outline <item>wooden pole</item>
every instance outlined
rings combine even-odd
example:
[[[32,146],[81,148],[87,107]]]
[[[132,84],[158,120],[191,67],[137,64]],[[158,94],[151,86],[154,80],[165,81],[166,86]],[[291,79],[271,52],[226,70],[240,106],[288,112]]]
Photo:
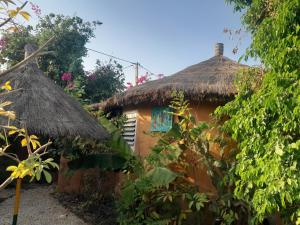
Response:
[[[15,201],[14,208],[14,212],[12,225],[17,225],[17,221],[19,208],[20,204],[20,197],[21,183],[22,179],[18,178],[17,180],[16,191]]]
[[[139,63],[138,62],[134,65],[136,66],[135,70],[136,68],[135,73],[135,83],[136,87],[138,84],[139,70]]]

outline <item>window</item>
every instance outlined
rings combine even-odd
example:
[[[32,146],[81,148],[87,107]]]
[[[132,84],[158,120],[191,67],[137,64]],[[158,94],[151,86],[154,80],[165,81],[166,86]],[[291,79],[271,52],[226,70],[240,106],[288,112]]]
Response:
[[[136,133],[137,115],[137,113],[135,112],[125,112],[124,114],[126,115],[127,119],[123,126],[123,137],[127,142],[134,151],[135,145]]]
[[[173,117],[170,113],[171,109],[168,107],[154,107],[153,109],[152,107],[151,118],[151,131],[165,132],[169,131],[172,127]]]

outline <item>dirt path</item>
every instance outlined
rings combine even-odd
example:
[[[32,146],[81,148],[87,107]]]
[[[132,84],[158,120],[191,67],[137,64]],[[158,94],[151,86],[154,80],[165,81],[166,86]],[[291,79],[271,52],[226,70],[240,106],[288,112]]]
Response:
[[[31,188],[26,190],[23,189],[21,193],[21,202],[19,215],[18,220],[18,225],[87,225],[86,223],[60,204],[57,200],[52,197],[50,193],[53,192],[53,187],[49,186],[35,186]],[[14,194],[14,189],[9,189],[0,192],[0,225],[11,225],[13,212]],[[1,201],[1,200],[5,199],[7,200]]]

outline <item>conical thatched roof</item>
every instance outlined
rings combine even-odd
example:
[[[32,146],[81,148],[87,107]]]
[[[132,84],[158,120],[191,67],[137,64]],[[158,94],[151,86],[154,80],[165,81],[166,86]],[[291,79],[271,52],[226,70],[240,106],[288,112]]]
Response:
[[[188,67],[185,69],[165,78],[147,82],[144,84],[136,86],[121,94],[115,96],[102,103],[97,105],[105,111],[109,111],[128,106],[135,106],[141,104],[149,104],[162,105],[166,104],[170,101],[172,92],[175,90],[184,92],[186,98],[192,101],[202,101],[223,102],[227,101],[234,96],[235,92],[234,81],[235,76],[240,69],[247,67],[236,62],[224,56],[223,55],[223,44],[216,44],[216,55],[210,59]]]
[[[98,122],[87,113],[76,100],[66,94],[64,90],[43,74],[42,70],[39,70],[36,64],[31,62],[25,66],[0,77],[0,84],[10,80],[12,86],[15,91],[0,97],[0,101],[8,100],[13,102],[9,109],[15,111],[17,116],[17,119],[26,124],[27,129],[31,133],[43,135],[51,137],[62,137],[60,136],[71,138],[78,135],[85,138],[95,139],[100,140],[108,137],[108,133],[98,123]]]

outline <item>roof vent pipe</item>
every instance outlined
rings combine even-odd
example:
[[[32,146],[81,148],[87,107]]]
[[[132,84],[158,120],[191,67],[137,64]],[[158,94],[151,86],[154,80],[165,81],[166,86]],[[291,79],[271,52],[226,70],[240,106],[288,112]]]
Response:
[[[222,56],[224,51],[224,44],[222,43],[216,43],[215,46],[214,52],[215,50],[215,56]]]

